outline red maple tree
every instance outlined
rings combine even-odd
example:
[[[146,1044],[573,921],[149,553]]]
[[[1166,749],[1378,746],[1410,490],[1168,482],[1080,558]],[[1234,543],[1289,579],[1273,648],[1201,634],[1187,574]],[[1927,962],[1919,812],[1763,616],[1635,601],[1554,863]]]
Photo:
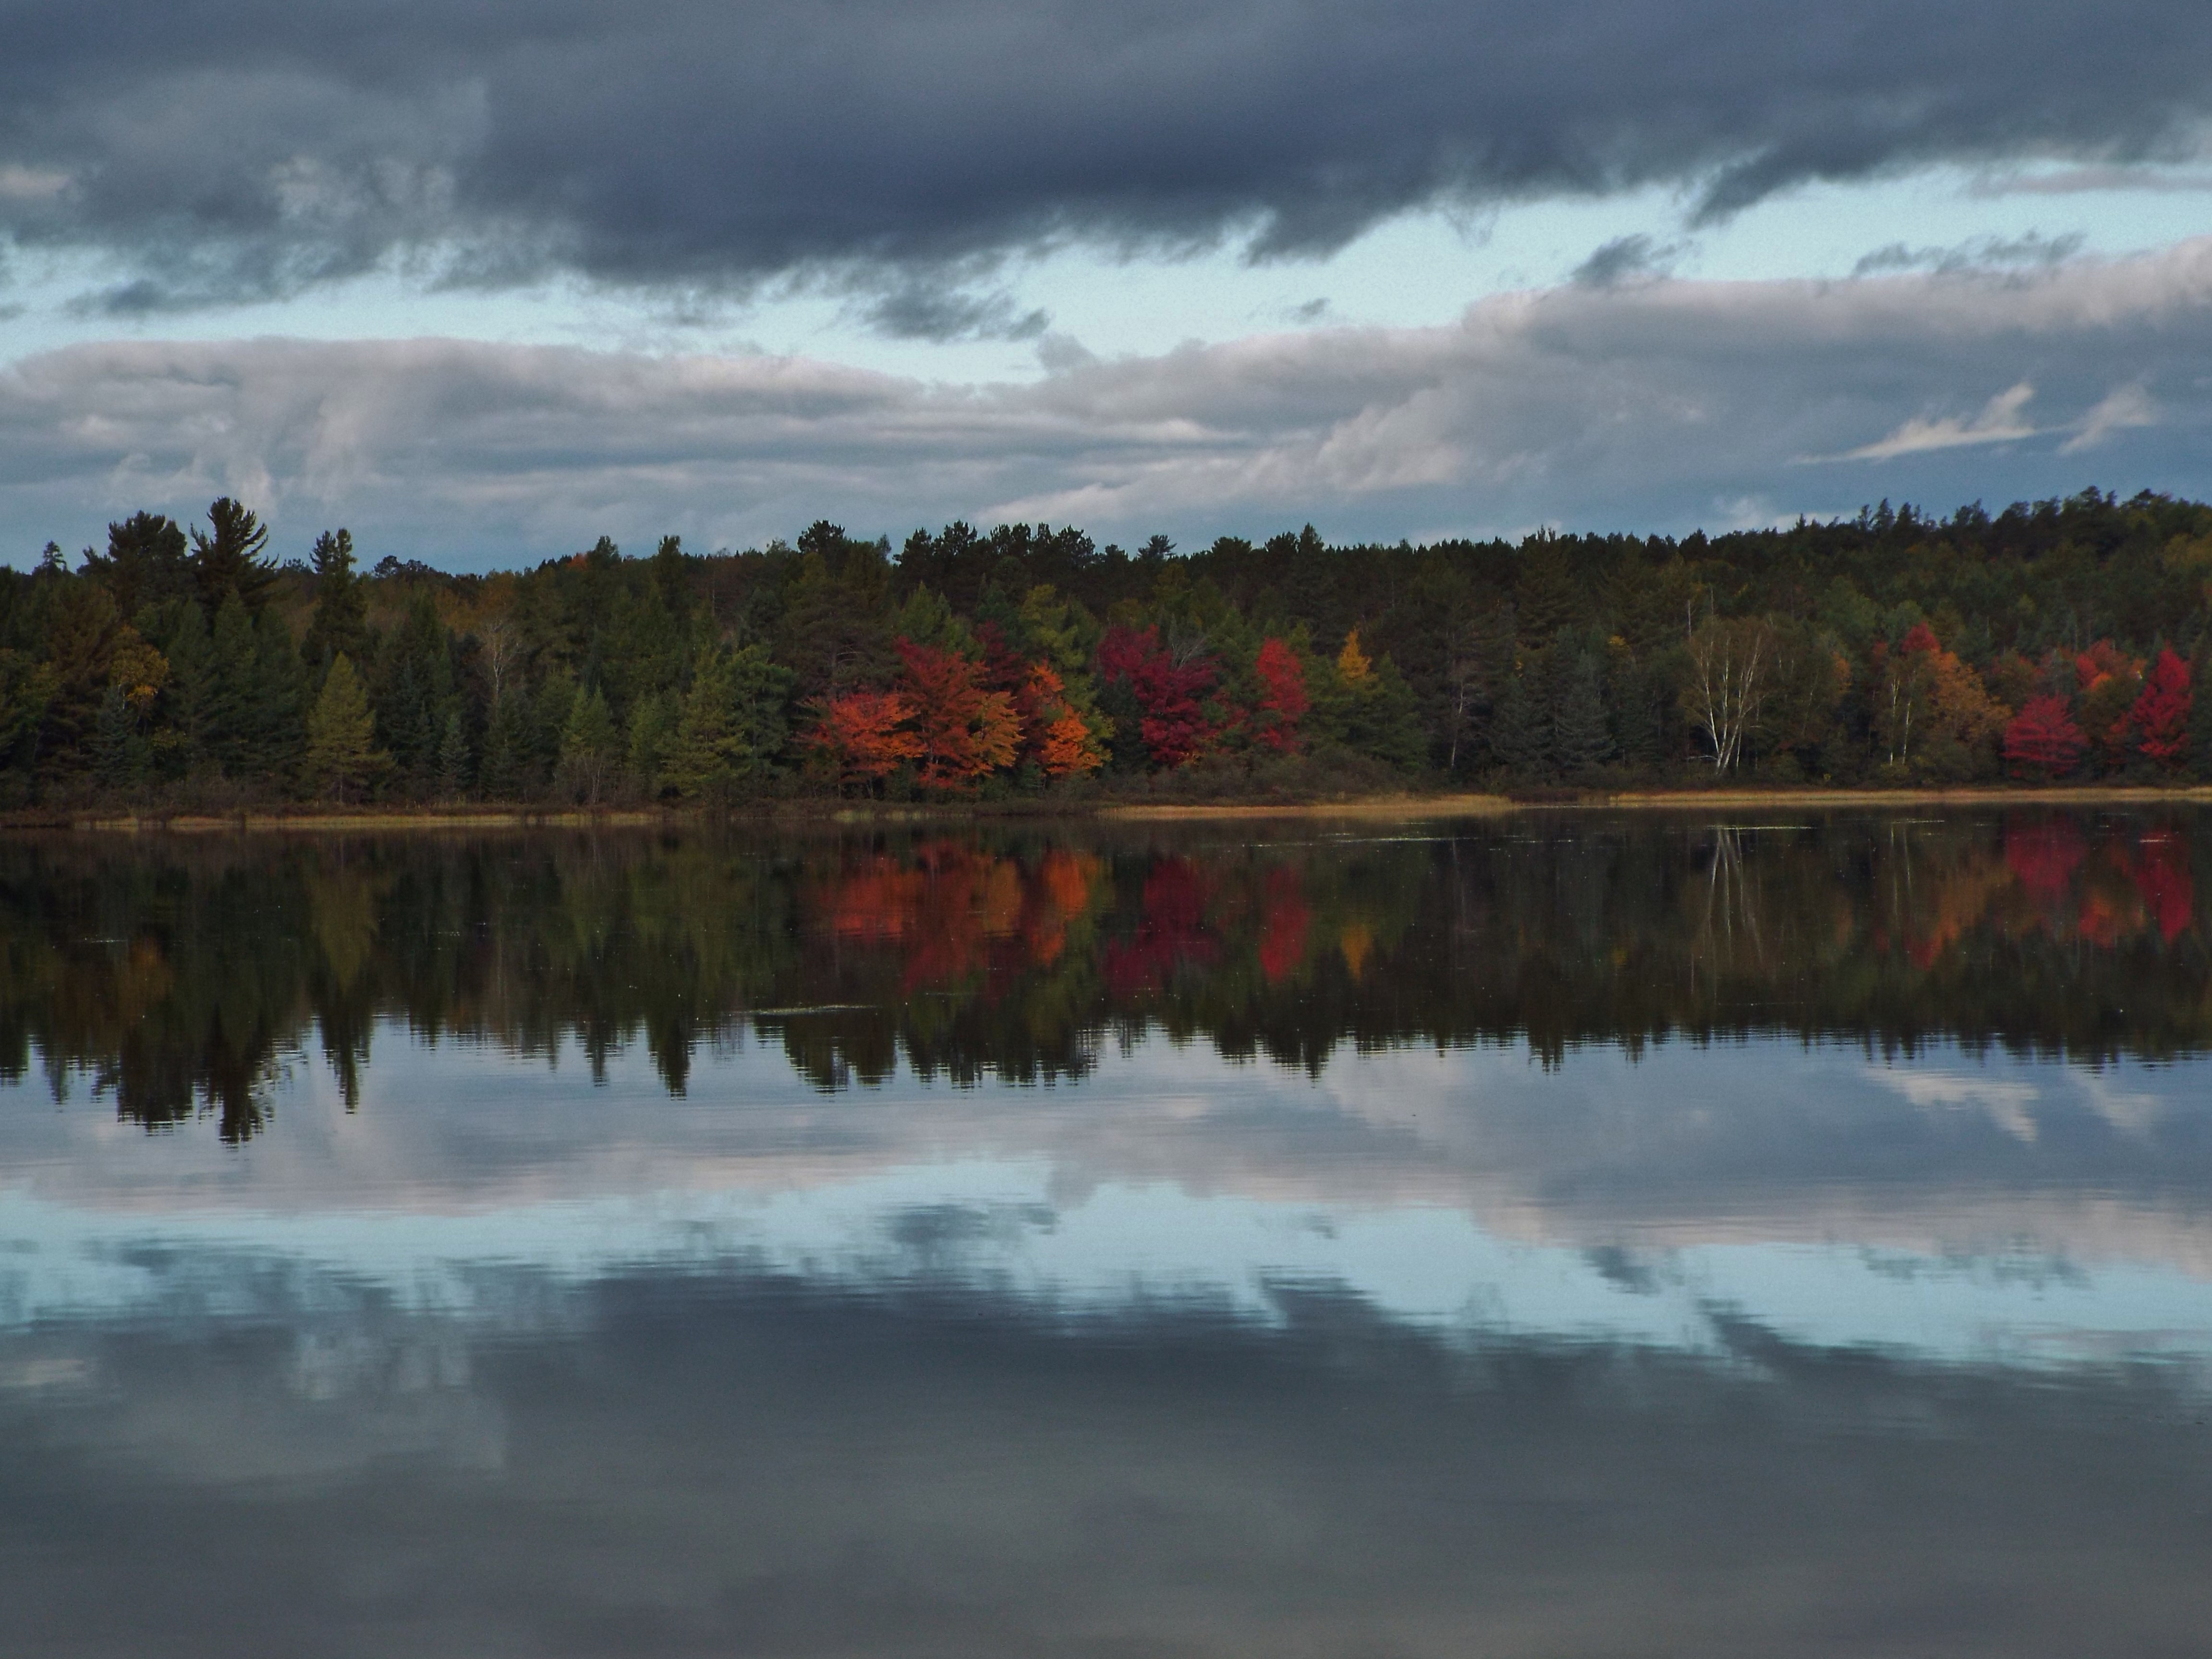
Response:
[[[1299,967],[1304,959],[1310,915],[1304,896],[1300,875],[1296,868],[1277,867],[1267,873],[1258,956],[1263,976],[1269,984],[1279,983]]]
[[[1255,672],[1262,687],[1255,722],[1260,740],[1280,753],[1296,750],[1299,739],[1298,723],[1310,707],[1303,664],[1283,640],[1271,636],[1264,641],[1256,657]]]
[[[2034,769],[2046,779],[2074,769],[2087,748],[2087,738],[2070,716],[2065,700],[2052,694],[2032,698],[2007,725],[2002,738],[2003,757],[2016,769]]]
[[[2188,664],[2169,647],[2162,651],[2125,718],[2138,750],[2161,766],[2172,768],[2186,757],[2190,746],[2190,717],[2193,697]]]
[[[1109,630],[1098,647],[1098,666],[1103,680],[1126,680],[1142,712],[1139,735],[1152,762],[1165,768],[1181,767],[1199,757],[1217,734],[1200,702],[1216,682],[1215,665],[1201,654],[1179,664],[1160,641],[1156,627],[1138,630],[1119,625]]]

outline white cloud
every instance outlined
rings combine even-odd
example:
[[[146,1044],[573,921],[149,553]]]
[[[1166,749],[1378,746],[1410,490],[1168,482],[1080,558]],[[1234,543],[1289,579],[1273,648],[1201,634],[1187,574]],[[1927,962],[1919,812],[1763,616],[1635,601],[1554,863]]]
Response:
[[[1872,1079],[1899,1094],[1923,1110],[1960,1109],[1978,1111],[2014,1139],[2033,1144],[2039,1137],[2039,1126],[2033,1111],[2042,1093],[2035,1085],[2017,1080],[1986,1079],[1952,1073],[1906,1071],[1877,1067],[1870,1072]]]
[[[2017,441],[2036,435],[2036,429],[2021,419],[2021,411],[2034,395],[2034,387],[2024,380],[1990,398],[1978,415],[1968,420],[1952,416],[1936,419],[1917,416],[1905,422],[1881,441],[1848,452],[1835,459],[1849,460],[1881,460],[1941,450]]]
[[[2137,384],[2118,387],[2091,410],[2080,422],[2075,435],[2061,447],[2060,453],[2069,454],[2104,445],[2116,432],[2156,426],[2160,418],[2159,409],[2142,386]]]
[[[955,516],[1078,521],[1102,535],[1263,533],[1309,518],[1340,538],[1451,525],[1475,533],[1541,521],[1577,527],[1688,529],[1721,501],[1757,501],[1768,518],[1835,507],[1837,473],[1792,465],[1811,456],[1857,460],[1846,487],[1942,506],[2071,491],[2083,481],[2053,463],[2096,444],[2106,484],[2212,494],[2212,453],[2202,441],[2212,372],[2212,238],[2132,260],[2073,262],[2025,275],[1918,274],[1848,282],[1682,282],[1522,292],[1481,301],[1443,327],[1325,327],[1112,360],[1056,350],[1038,381],[945,386],[786,356],[657,356],[451,341],[110,342],[59,349],[0,369],[0,533],[18,563],[52,536],[76,544],[138,506],[189,514],[220,489],[243,489],[272,508],[282,547],[344,521],[368,548],[474,565],[568,550],[605,532],[631,543],[673,529],[703,544],[756,543],[827,514],[858,530],[894,532]],[[1962,394],[1987,399],[1972,416],[1931,414]]]

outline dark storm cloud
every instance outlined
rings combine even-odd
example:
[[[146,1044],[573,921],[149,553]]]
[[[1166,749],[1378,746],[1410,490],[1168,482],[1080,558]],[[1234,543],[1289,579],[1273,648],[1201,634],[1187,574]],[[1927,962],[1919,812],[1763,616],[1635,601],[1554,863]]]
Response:
[[[1009,4],[1006,0],[769,0],[765,4],[394,0],[364,7],[33,0],[12,7],[0,64],[0,222],[27,242],[110,249],[131,267],[102,303],[121,311],[288,292],[413,249],[449,279],[495,283],[562,268],[619,283],[745,285],[767,275],[856,264],[945,267],[1060,237],[1171,251],[1239,237],[1256,257],[1323,251],[1406,208],[1680,183],[1697,219],[1723,215],[1782,187],[1951,160],[2000,168],[2041,156],[2098,167],[2195,154],[2212,100],[2212,9],[2166,0],[1851,1],[1817,9],[1759,0],[1427,0]]]

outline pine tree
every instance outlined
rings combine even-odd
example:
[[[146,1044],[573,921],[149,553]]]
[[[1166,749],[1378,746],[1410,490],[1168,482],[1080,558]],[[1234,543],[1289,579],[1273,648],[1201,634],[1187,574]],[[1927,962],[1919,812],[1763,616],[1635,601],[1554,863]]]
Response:
[[[368,698],[349,658],[342,653],[335,658],[321,693],[307,720],[306,769],[317,787],[331,791],[343,804],[349,792],[364,791],[390,764],[390,757],[374,745],[374,718]]]
[[[173,669],[167,695],[167,729],[163,735],[163,767],[173,774],[189,775],[210,763],[209,734],[215,699],[213,653],[204,612],[195,599],[177,605],[174,621],[163,646]]]
[[[596,805],[610,781],[620,753],[621,745],[617,728],[605,696],[595,688],[573,700],[562,733],[558,768],[565,786],[588,804]]]
[[[294,638],[274,607],[264,609],[255,626],[252,720],[250,737],[254,777],[286,787],[299,771],[303,755],[307,680]]]
[[[463,712],[458,705],[450,709],[444,726],[438,752],[438,781],[441,795],[449,800],[461,799],[468,787],[471,757]]]
[[[254,623],[244,603],[234,591],[224,599],[216,615],[210,642],[205,720],[205,745],[209,754],[228,777],[241,780],[255,772],[257,725],[256,644]]]
[[[259,523],[257,515],[228,496],[212,502],[208,511],[209,532],[191,530],[191,568],[203,604],[216,611],[234,593],[251,611],[258,611],[266,601],[276,577],[274,568],[262,556],[270,531]]]
[[[626,767],[637,787],[650,795],[659,795],[663,787],[662,772],[680,715],[680,703],[674,691],[668,691],[641,698],[632,709],[627,733]]]
[[[118,613],[126,619],[135,619],[142,609],[188,594],[193,588],[185,532],[171,519],[142,511],[121,523],[109,523],[106,554],[88,554],[83,572],[105,583],[114,598]]]
[[[301,648],[307,661],[319,668],[342,652],[358,661],[368,660],[369,643],[366,622],[366,593],[355,569],[356,560],[349,532],[343,528],[319,535],[309,558],[314,574],[314,611]]]
[[[1594,655],[1563,644],[1554,653],[1559,662],[1557,701],[1553,709],[1553,757],[1559,769],[1570,778],[1584,777],[1611,757],[1612,741],[1601,690],[1599,665]]]
[[[485,732],[479,775],[481,792],[489,800],[518,801],[535,794],[539,781],[536,770],[534,722],[526,687],[518,676],[495,703]]]
[[[1530,778],[1540,775],[1547,768],[1551,738],[1550,721],[1531,693],[1526,673],[1511,676],[1501,688],[1494,703],[1489,736],[1490,750],[1495,763],[1516,778]]]
[[[757,645],[733,651],[715,647],[698,666],[691,690],[687,696],[662,775],[685,799],[726,801],[736,787],[766,777],[786,738],[782,702],[793,675],[770,660],[765,647]]]
[[[2191,750],[2197,779],[2212,782],[2212,695],[2198,695],[2193,700],[2190,720]],[[2212,673],[2212,651],[2200,645],[2197,683],[2201,687],[2207,684],[2207,673]]]
[[[146,764],[145,744],[138,728],[138,722],[120,685],[111,684],[103,695],[95,716],[89,746],[89,757],[94,778],[103,788],[118,792],[137,787],[143,779]]]
[[[1565,542],[1547,532],[1523,544],[1522,562],[1514,589],[1514,603],[1522,640],[1534,642],[1548,641],[1560,629],[1574,626],[1583,619],[1588,609],[1583,592],[1566,555]]]

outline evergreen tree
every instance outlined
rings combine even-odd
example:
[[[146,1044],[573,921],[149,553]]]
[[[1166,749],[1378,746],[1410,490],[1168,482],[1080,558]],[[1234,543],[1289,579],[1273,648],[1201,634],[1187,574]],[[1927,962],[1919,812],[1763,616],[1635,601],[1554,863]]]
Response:
[[[234,592],[226,596],[216,615],[210,641],[204,742],[207,753],[227,776],[240,780],[253,775],[258,759],[256,738],[261,734],[255,625],[241,599]]]
[[[123,618],[134,620],[143,608],[189,594],[193,586],[185,532],[170,518],[142,511],[120,523],[109,523],[106,554],[88,554],[83,571],[106,585]]]
[[[468,787],[471,758],[465,720],[461,708],[456,704],[447,714],[439,748],[438,779],[441,795],[448,799],[460,799]]]
[[[294,638],[274,607],[264,609],[255,626],[252,712],[249,737],[252,776],[276,787],[289,788],[303,760],[307,680]]]
[[[1608,653],[1605,672],[1605,701],[1610,711],[1613,748],[1621,761],[1632,768],[1647,769],[1659,765],[1664,755],[1666,695],[1662,684],[1622,647]]]
[[[89,744],[89,757],[95,781],[105,789],[119,792],[137,787],[145,777],[147,754],[138,722],[120,685],[109,685],[99,703]]]
[[[562,734],[558,769],[565,787],[589,804],[596,805],[611,780],[621,751],[620,738],[606,700],[597,688],[573,700]]]
[[[765,647],[757,645],[733,651],[717,647],[699,665],[690,692],[684,697],[681,717],[662,773],[684,798],[726,800],[736,787],[766,777],[786,739],[783,701],[793,677],[792,672],[772,662]]]
[[[316,787],[331,792],[343,803],[351,793],[363,792],[389,765],[389,757],[374,745],[374,717],[368,696],[349,658],[343,653],[336,657],[307,723],[305,765]]]
[[[676,693],[669,691],[641,698],[634,708],[627,732],[625,765],[635,784],[649,795],[658,795],[662,788],[662,772],[680,717],[680,705]]]
[[[1560,629],[1581,623],[1588,608],[1583,588],[1567,556],[1565,541],[1547,532],[1522,547],[1522,566],[1515,584],[1514,604],[1522,641],[1535,642],[1548,641]]]
[[[1507,679],[1495,701],[1489,736],[1492,757],[1496,764],[1512,775],[1523,778],[1540,776],[1548,769],[1551,735],[1549,720],[1531,693],[1526,672]]]
[[[1585,776],[1610,758],[1613,745],[1601,693],[1599,665],[1595,655],[1564,643],[1553,654],[1558,663],[1557,700],[1553,709],[1553,756],[1557,768],[1571,779]]]
[[[209,531],[191,530],[191,570],[203,605],[217,611],[234,594],[252,611],[258,611],[266,601],[276,580],[275,569],[262,556],[270,532],[254,514],[230,498],[223,496],[211,504],[208,512]]]
[[[369,659],[364,585],[355,571],[356,559],[349,532],[343,528],[319,534],[309,558],[314,574],[314,611],[301,647],[307,661],[319,669],[341,652],[359,662]]]
[[[479,775],[482,793],[489,799],[516,802],[535,795],[540,782],[537,771],[535,722],[526,687],[518,676],[495,704],[485,731]]]
[[[209,732],[216,699],[213,653],[204,611],[195,599],[177,601],[163,646],[171,665],[171,678],[165,693],[165,723],[160,744],[163,769],[175,775],[189,775],[210,763]]]
[[[1406,772],[1418,771],[1425,759],[1426,742],[1420,725],[1417,700],[1392,659],[1382,656],[1356,690],[1354,720],[1350,744],[1357,750]]]
[[[2193,679],[2199,690],[2192,702],[2189,726],[2192,762],[2197,779],[2212,782],[2212,685],[2208,685],[2207,675],[2212,673],[2212,641],[2200,650]]]

